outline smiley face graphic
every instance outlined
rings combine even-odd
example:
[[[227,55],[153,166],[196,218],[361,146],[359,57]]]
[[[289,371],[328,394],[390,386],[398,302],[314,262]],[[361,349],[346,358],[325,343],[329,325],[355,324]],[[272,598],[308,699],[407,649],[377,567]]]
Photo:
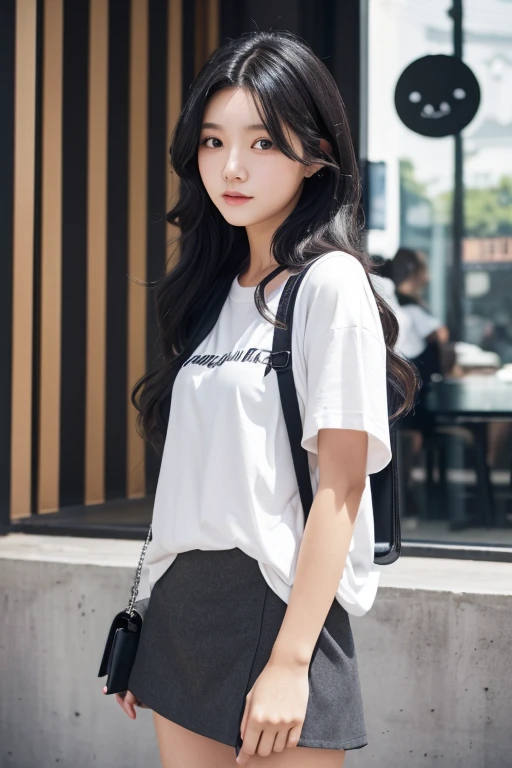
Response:
[[[480,101],[480,90],[478,82],[471,69],[457,57],[444,55],[427,55],[413,62],[405,69],[398,81],[395,91],[395,107],[400,118],[407,127],[423,136],[440,137],[457,134],[471,122],[477,112]]]

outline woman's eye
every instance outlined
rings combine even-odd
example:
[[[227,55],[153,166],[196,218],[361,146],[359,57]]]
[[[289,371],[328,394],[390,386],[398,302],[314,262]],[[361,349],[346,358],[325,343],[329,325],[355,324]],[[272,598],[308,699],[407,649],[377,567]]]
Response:
[[[215,137],[206,137],[201,141],[201,145],[214,149],[222,146],[222,141]],[[268,139],[261,139],[257,140],[253,146],[261,145],[259,148],[263,150],[270,150],[273,146],[273,142]]]
[[[203,145],[208,147],[209,148],[219,148],[217,147],[223,143],[217,138],[213,137],[208,137],[204,139],[203,139],[201,143]],[[218,142],[218,144],[214,144],[213,146],[208,144],[208,142]]]
[[[273,143],[271,140],[267,139],[261,139],[254,143],[257,144],[263,144],[266,146],[262,146],[261,149],[266,150],[270,149],[273,147]]]

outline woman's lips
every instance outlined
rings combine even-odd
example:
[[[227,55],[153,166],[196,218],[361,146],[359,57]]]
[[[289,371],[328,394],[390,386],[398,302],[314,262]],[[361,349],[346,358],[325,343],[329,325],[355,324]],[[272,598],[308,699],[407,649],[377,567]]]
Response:
[[[241,205],[248,202],[253,198],[250,197],[238,196],[223,194],[223,198],[228,205]]]

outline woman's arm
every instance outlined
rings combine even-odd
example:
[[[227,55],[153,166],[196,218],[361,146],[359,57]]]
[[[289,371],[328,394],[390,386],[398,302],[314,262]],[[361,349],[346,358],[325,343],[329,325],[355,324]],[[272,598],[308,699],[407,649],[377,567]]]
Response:
[[[267,756],[273,751],[280,752],[286,747],[295,747],[299,740],[306,712],[309,693],[308,672],[313,651],[334,598],[343,572],[361,497],[365,487],[368,443],[367,432],[327,428],[318,431],[319,483],[301,542],[293,587],[283,621],[269,660],[247,697],[241,727],[243,745],[236,761],[239,765],[246,765],[253,755]]]
[[[338,588],[343,573],[356,518],[365,486],[368,439],[367,432],[342,429],[319,429],[318,438],[319,485],[310,511],[300,547],[295,577],[288,605],[282,625],[273,647],[270,663],[309,666],[315,645]]]

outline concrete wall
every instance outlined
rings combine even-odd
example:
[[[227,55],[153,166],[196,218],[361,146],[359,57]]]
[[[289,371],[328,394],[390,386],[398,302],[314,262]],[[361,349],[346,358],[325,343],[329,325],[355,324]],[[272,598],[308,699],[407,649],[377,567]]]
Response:
[[[439,768],[509,768],[512,764],[512,646],[511,620],[512,564],[405,558],[385,571],[376,605],[366,617],[353,621],[366,706],[370,745],[349,755],[346,766],[368,768]],[[111,615],[125,605],[140,547],[138,542],[37,536],[18,534],[0,538],[1,628],[0,640],[0,768],[53,768],[57,766],[116,768],[156,768],[160,766],[150,710],[138,710],[137,721],[128,720],[113,698],[102,695],[103,679],[96,677]]]
[[[360,662],[370,744],[350,765],[391,767],[442,766],[448,768],[510,768],[512,764],[512,696],[511,597],[497,595],[454,594],[419,590],[383,588],[372,611],[364,619],[353,622],[356,645]]]

